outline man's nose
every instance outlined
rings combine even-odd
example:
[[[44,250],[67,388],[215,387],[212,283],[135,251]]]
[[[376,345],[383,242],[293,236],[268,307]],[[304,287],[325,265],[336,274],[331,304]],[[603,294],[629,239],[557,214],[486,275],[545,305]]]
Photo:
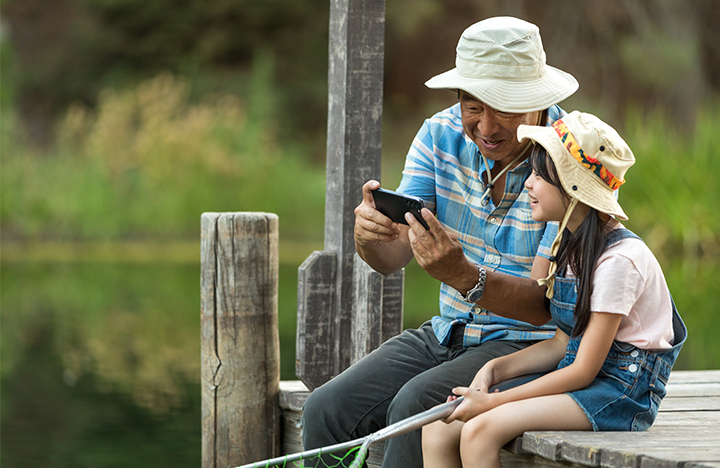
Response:
[[[485,111],[480,117],[477,124],[477,127],[483,137],[488,138],[492,136],[497,133],[500,127],[496,118],[493,111]]]

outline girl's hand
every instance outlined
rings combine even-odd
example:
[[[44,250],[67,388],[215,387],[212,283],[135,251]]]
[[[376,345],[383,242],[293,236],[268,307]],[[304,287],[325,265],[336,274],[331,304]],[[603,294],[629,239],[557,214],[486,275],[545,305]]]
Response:
[[[499,404],[496,402],[497,394],[489,394],[486,390],[484,391],[466,387],[457,387],[452,390],[455,395],[464,396],[465,400],[456,408],[450,416],[442,421],[449,423],[457,420],[465,422],[480,414],[493,408]],[[456,396],[450,396],[447,401],[451,401],[457,398]]]
[[[488,392],[490,387],[495,383],[494,374],[491,363],[489,361],[479,370],[468,388],[471,388],[479,391]]]

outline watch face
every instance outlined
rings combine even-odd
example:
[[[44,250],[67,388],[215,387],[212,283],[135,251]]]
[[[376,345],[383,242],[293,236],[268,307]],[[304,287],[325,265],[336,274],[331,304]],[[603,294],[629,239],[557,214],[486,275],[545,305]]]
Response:
[[[479,300],[482,296],[484,291],[482,289],[480,290],[475,290],[470,292],[467,297],[467,301],[473,303]]]

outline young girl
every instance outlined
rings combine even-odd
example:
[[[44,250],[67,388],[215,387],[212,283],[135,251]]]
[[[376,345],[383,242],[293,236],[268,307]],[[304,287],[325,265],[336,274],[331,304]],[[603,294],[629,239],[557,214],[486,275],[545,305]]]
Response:
[[[518,352],[492,360],[480,369],[470,386],[452,389],[454,394],[465,396],[465,401],[443,422],[437,422],[423,428],[424,468],[471,467],[500,467],[499,453],[502,446],[525,431],[554,430],[636,431],[647,429],[655,420],[671,369],[686,338],[686,329],[676,310],[657,260],[641,240],[616,220],[627,219],[614,194],[634,160],[631,150],[614,130],[595,116],[574,111],[549,127],[519,126],[518,140],[530,139],[547,149],[531,157],[532,174],[525,183],[531,202],[533,219],[543,222],[554,221],[562,222],[553,246],[549,277],[538,282],[547,286],[550,310],[557,329],[555,336]],[[490,386],[511,378],[531,373],[553,371],[526,384],[500,392],[488,393]]]

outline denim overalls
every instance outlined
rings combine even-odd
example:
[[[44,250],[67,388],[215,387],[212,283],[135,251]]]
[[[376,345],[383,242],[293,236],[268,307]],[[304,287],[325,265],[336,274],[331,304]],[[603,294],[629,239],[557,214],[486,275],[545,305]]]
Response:
[[[652,350],[641,349],[627,343],[614,341],[607,357],[600,371],[594,381],[584,389],[568,393],[583,410],[589,419],[595,431],[642,431],[650,427],[656,418],[661,400],[666,395],[666,385],[673,365],[687,336],[687,330],[671,298],[673,306],[673,318],[674,346],[668,349]],[[568,279],[556,275],[550,309],[553,319],[561,330],[571,337],[568,343],[565,358],[558,364],[558,369],[568,366],[574,362],[579,346],[581,337],[572,337],[572,332],[575,322],[573,312],[577,297],[577,279]],[[639,237],[623,227],[610,232],[606,248],[625,238]]]

